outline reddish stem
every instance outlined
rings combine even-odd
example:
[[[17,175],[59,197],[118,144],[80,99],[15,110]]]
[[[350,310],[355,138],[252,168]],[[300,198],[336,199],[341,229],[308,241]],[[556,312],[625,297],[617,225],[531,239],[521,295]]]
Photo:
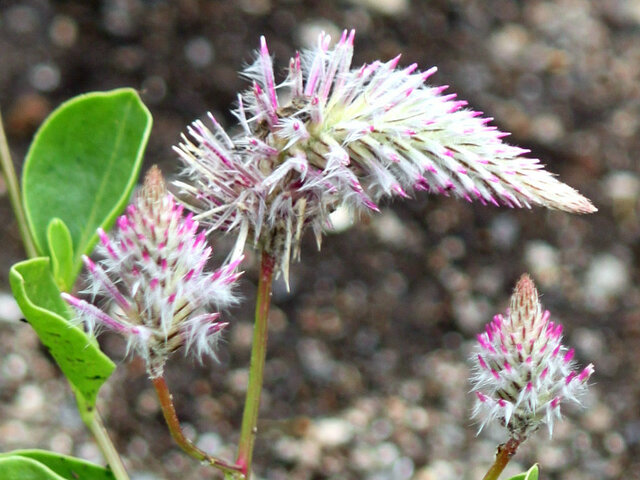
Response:
[[[482,479],[485,480],[497,480],[500,475],[510,460],[515,454],[519,446],[523,441],[512,437],[506,443],[499,446],[494,463],[492,466]]]
[[[173,404],[172,397],[165,380],[163,376],[159,376],[151,379],[156,390],[163,414],[171,434],[176,443],[188,454],[197,460],[206,462],[227,474],[235,475],[242,474],[241,468],[236,465],[232,465],[209,455],[194,445],[190,440],[186,438],[183,432]]]

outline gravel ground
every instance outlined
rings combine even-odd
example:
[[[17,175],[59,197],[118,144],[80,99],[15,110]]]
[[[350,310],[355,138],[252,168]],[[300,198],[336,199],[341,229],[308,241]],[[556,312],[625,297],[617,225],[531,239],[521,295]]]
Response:
[[[318,253],[311,238],[304,239],[302,263],[292,265],[290,293],[279,282],[275,288],[260,431],[255,460],[259,479],[449,480],[481,478],[505,432],[495,426],[475,437],[477,426],[471,421],[467,358],[476,332],[505,306],[516,279],[526,270],[532,274],[553,317],[564,323],[568,343],[575,346],[580,364],[594,362],[597,370],[583,411],[571,408],[551,440],[541,431],[523,447],[507,470],[512,474],[538,460],[546,479],[640,479],[640,291],[637,286],[640,238],[638,165],[640,104],[640,0],[475,1],[350,0],[346,1],[205,0],[5,1],[0,2],[0,103],[18,168],[36,127],[59,102],[79,93],[125,86],[140,88],[155,122],[146,159],[170,174],[178,168],[170,148],[188,123],[209,110],[229,123],[228,110],[244,82],[236,73],[249,59],[263,33],[282,68],[295,48],[309,45],[322,28],[335,35],[343,28],[357,28],[354,65],[403,53],[402,63],[440,67],[432,81],[448,85],[473,107],[491,114],[499,128],[513,132],[512,142],[531,149],[558,176],[593,200],[600,212],[582,217],[541,210],[513,211],[424,196],[386,206],[381,213],[339,234],[329,235]],[[79,420],[69,388],[10,298],[7,271],[23,255],[4,186],[0,181],[0,450],[41,447],[102,462],[101,456]],[[220,350],[220,363],[193,364],[178,355],[171,363],[167,377],[189,435],[207,450],[231,459],[239,428],[250,346],[251,303],[228,313],[232,325]],[[220,478],[213,470],[195,464],[172,445],[141,361],[125,359],[121,339],[105,335],[102,346],[120,366],[102,391],[100,402],[105,421],[135,480]],[[255,298],[256,258],[248,259],[243,285],[247,299]],[[217,242],[222,251],[230,239]]]

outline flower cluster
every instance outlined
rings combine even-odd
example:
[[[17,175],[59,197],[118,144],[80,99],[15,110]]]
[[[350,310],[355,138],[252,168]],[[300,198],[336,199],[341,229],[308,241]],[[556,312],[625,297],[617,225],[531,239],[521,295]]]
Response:
[[[236,252],[241,252],[249,236],[264,250],[280,258],[282,270],[286,273],[290,256],[296,256],[302,231],[307,225],[312,228],[319,243],[330,213],[342,205],[361,212],[375,211],[381,197],[405,197],[418,190],[457,196],[470,201],[514,207],[537,205],[578,213],[595,212],[592,204],[572,188],[558,181],[535,159],[524,156],[528,151],[501,142],[504,135],[478,112],[464,108],[467,102],[457,100],[455,94],[443,94],[447,87],[430,86],[424,83],[437,70],[418,71],[416,64],[398,69],[399,57],[386,62],[378,61],[351,69],[354,33],[345,31],[337,44],[330,49],[330,37],[321,33],[316,48],[290,59],[288,77],[276,85],[273,63],[263,37],[256,61],[243,72],[253,83],[251,88],[239,96],[236,114],[241,127],[239,134],[230,137],[212,117],[213,131],[197,120],[176,149],[186,166],[188,181],[180,184],[189,206],[212,227],[239,231]]]
[[[554,420],[560,417],[560,404],[566,400],[577,402],[587,389],[587,382],[594,371],[592,363],[579,372],[575,368],[574,351],[562,345],[562,326],[549,320],[549,311],[543,311],[533,281],[525,273],[517,283],[506,315],[496,315],[491,323],[486,326],[486,331],[477,337],[478,341],[472,360],[474,364],[473,389],[477,397],[473,415],[482,417],[481,429],[493,419],[500,419],[515,439],[524,440],[543,423],[547,424],[551,436]]]
[[[198,356],[205,354],[214,355],[213,347],[220,331],[227,325],[219,320],[219,313],[208,313],[207,306],[214,305],[218,310],[237,302],[232,288],[240,274],[236,271],[240,258],[212,272],[204,271],[211,254],[211,248],[207,244],[204,231],[200,231],[191,214],[183,217],[183,209],[168,192],[159,169],[152,166],[134,200],[117,222],[117,231],[111,238],[99,229],[100,244],[97,250],[103,258],[97,263],[84,256],[84,261],[91,280],[89,291],[94,299],[100,294],[108,299],[111,311],[100,309],[90,303],[65,293],[62,297],[76,309],[91,331],[103,326],[122,335],[128,340],[128,347],[134,350],[145,359],[149,375],[154,378],[162,375],[164,365],[169,355],[181,347],[187,350],[194,348]]]

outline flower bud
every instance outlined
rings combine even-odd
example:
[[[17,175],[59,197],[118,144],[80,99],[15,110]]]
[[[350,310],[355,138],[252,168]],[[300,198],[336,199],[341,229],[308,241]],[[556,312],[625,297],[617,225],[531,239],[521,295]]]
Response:
[[[564,401],[579,403],[587,388],[587,382],[594,371],[592,363],[579,372],[573,359],[574,351],[562,345],[562,326],[550,320],[549,312],[542,309],[534,283],[526,273],[519,280],[512,295],[510,306],[504,316],[499,314],[487,325],[484,333],[477,336],[478,342],[472,357],[474,374],[471,380],[477,398],[473,416],[481,418],[480,431],[490,421],[497,418],[508,428],[513,437],[524,440],[542,424],[546,423],[551,436],[554,420],[561,418],[560,407]]]
[[[99,228],[100,242],[97,249],[102,258],[97,264],[85,256],[84,262],[89,274],[89,292],[94,303],[98,295],[106,297],[107,306],[101,309],[86,301],[63,292],[62,297],[74,307],[91,332],[104,327],[119,333],[127,339],[128,346],[145,359],[149,375],[154,378],[162,375],[165,362],[172,353],[182,347],[201,356],[205,354],[214,356],[214,347],[219,334],[226,324],[219,319],[220,313],[210,311],[209,306],[222,309],[236,302],[233,287],[240,274],[236,271],[240,258],[210,273],[204,270],[212,252],[206,241],[205,232],[198,229],[198,223],[189,215],[183,217],[183,208],[167,190],[160,170],[154,165],[147,174],[142,188],[138,191],[132,204],[127,207],[125,215],[118,218],[115,232],[111,237]]]

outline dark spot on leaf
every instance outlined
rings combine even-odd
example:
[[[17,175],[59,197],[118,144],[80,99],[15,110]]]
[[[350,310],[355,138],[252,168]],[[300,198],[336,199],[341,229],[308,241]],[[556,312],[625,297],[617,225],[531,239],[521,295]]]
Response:
[[[27,318],[20,318],[19,321],[26,323],[27,323],[29,322],[25,319]]]

